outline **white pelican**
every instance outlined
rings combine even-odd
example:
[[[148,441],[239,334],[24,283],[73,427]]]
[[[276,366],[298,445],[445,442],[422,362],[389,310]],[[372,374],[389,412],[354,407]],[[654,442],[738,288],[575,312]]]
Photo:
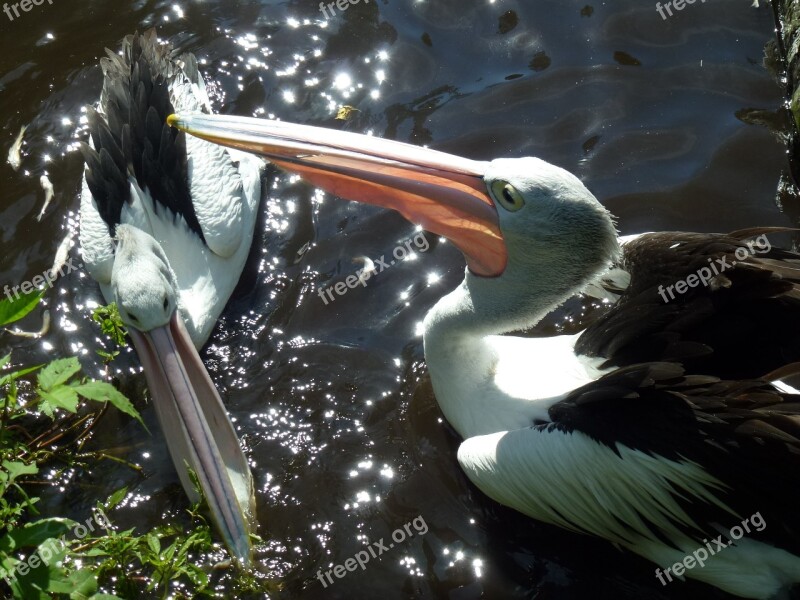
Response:
[[[664,584],[688,576],[746,598],[769,598],[800,581],[800,361],[800,255],[771,247],[768,237],[779,230],[760,229],[726,235],[677,233],[643,234],[620,245],[611,215],[574,175],[534,157],[477,162],[427,149],[360,135],[272,121],[204,115],[170,116],[170,123],[201,138],[260,154],[336,195],[398,210],[410,220],[452,240],[464,254],[468,265],[463,283],[433,306],[424,321],[424,351],[441,412],[463,438],[457,461],[475,485],[492,498],[534,518],[571,530],[601,537],[655,562],[655,576]],[[582,291],[616,300],[612,308],[580,334],[534,339],[502,335],[531,327],[566,300]]]
[[[235,558],[249,565],[255,520],[253,486],[248,464],[220,398],[198,355],[237,282],[250,249],[260,196],[260,174],[263,160],[185,136],[165,124],[166,116],[175,110],[211,110],[194,55],[173,56],[170,46],[158,44],[155,30],[125,38],[120,56],[107,49],[108,57],[101,60],[104,79],[99,108],[88,112],[92,144],[81,148],[86,162],[81,198],[80,244],[87,271],[99,284],[107,302],[116,302],[144,368],[157,415],[184,488],[192,500],[198,500],[188,468],[195,472],[214,521]]]

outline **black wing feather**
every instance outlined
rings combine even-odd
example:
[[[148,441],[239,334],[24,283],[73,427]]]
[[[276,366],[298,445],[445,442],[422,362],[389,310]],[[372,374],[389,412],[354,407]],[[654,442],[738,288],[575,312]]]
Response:
[[[699,464],[724,485],[714,495],[741,517],[723,512],[718,506],[696,498],[687,498],[676,490],[673,497],[700,528],[695,531],[675,521],[675,526],[697,539],[711,539],[719,535],[716,525],[728,528],[759,512],[768,526],[763,531],[747,533],[749,538],[770,543],[800,556],[800,515],[797,510],[800,487],[800,398],[779,392],[766,382],[755,380],[722,381],[712,377],[685,375],[676,363],[648,363],[621,368],[572,392],[548,411],[553,423],[536,425],[540,428],[556,428],[566,432],[579,431],[618,453],[618,443],[651,455],[675,461],[688,460]],[[649,523],[650,529],[664,541],[655,524]]]
[[[778,374],[800,380],[800,255],[773,247],[736,261],[736,248],[745,248],[749,237],[784,231],[776,228],[761,228],[727,234],[660,233],[644,235],[626,246],[620,266],[631,274],[630,285],[615,306],[586,329],[575,346],[579,354],[606,358],[604,367],[618,367],[611,373],[570,393],[548,411],[553,423],[534,425],[581,432],[618,452],[618,444],[671,460],[689,460],[697,463],[724,485],[715,495],[743,519],[760,512],[768,526],[761,532],[748,532],[748,536],[800,554],[800,395],[780,392],[769,382]],[[700,527],[700,531],[685,531],[697,539],[717,537],[717,527],[738,525],[737,518],[698,498],[687,498],[676,491],[674,498]],[[686,278],[720,258],[730,266],[711,280],[707,286],[698,286],[665,302],[659,290]]]
[[[192,203],[189,182],[185,134],[168,126],[165,118],[175,110],[169,95],[170,81],[177,76],[184,77],[173,61],[171,46],[158,44],[155,29],[126,37],[123,43],[121,56],[107,50],[108,57],[101,59],[104,81],[100,111],[89,110],[89,127],[94,149],[84,143],[81,148],[86,164],[87,184],[98,206],[99,213],[108,226],[111,236],[120,220],[123,205],[131,201],[128,177],[133,177],[141,189],[148,190],[155,203],[155,210],[166,209],[183,217],[189,228],[204,241],[204,237]]]
[[[631,274],[630,286],[613,308],[590,326],[579,338],[575,348],[579,354],[606,358],[606,366],[624,366],[644,362],[671,360],[681,362],[689,372],[716,376],[724,379],[757,378],[788,363],[800,361],[800,255],[773,247],[768,251],[752,254],[744,262],[737,262],[735,251],[746,247],[744,234],[756,235],[777,230],[766,228],[731,234],[662,233],[647,234],[626,245],[621,266]],[[718,259],[732,266],[713,278],[707,286],[697,286],[671,299],[665,289],[696,273]]]

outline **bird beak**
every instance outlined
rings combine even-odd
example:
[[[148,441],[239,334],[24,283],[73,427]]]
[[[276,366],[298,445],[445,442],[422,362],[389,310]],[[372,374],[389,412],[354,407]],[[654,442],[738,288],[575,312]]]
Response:
[[[470,270],[476,275],[495,276],[502,274],[507,262],[507,253],[500,229],[497,212],[483,179],[488,164],[417,146],[360,134],[270,120],[220,115],[191,114],[170,116],[167,123],[181,130],[211,142],[261,155],[282,168],[300,175],[313,184],[337,196],[397,210],[408,220],[451,240],[465,255]]]
[[[189,470],[194,472],[207,502],[212,518],[232,553],[244,568],[250,566],[252,558],[250,534],[255,530],[255,506],[251,474],[237,437],[216,389],[204,367],[177,310],[168,324],[144,333],[129,326],[128,330],[143,365],[158,417],[166,438],[170,454],[180,476],[184,489],[193,501],[199,501]]]

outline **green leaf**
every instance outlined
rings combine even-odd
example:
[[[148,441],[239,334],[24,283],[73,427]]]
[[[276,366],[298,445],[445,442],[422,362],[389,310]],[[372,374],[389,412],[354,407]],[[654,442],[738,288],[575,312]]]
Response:
[[[43,365],[40,364],[15,371],[9,373],[0,377],[0,387],[12,381],[14,381],[24,376],[41,368]]]
[[[46,593],[51,581],[65,578],[63,567],[59,567],[58,563],[64,560],[66,553],[66,548],[61,548],[57,540],[49,538],[37,547],[36,551],[30,554],[26,561],[20,561],[8,556],[1,564],[8,574],[11,587],[15,598],[26,600],[34,598],[52,598]]]
[[[146,539],[148,545],[153,554],[158,555],[161,553],[161,548],[160,541],[156,535],[152,534],[147,534]]]
[[[15,599],[20,600],[52,600],[52,596],[41,590],[37,582],[31,585],[32,573],[38,573],[39,569],[33,572],[28,572],[26,576],[19,576],[11,581],[11,587]]]
[[[70,598],[76,598],[85,599],[89,596],[80,594],[80,590],[76,587],[76,583],[81,583],[84,579],[86,571],[82,570],[68,575],[64,572],[57,574],[46,583],[45,588],[49,592],[57,594],[68,594]],[[90,592],[92,595],[96,590],[96,578],[93,587]],[[77,576],[77,582],[72,578]],[[73,593],[79,594],[73,597]]]
[[[144,426],[144,424],[139,413],[127,397],[110,384],[102,381],[92,380],[83,384],[71,386],[76,392],[87,399],[99,402],[109,402],[120,411],[134,418]]]
[[[108,498],[104,504],[102,508],[106,511],[112,510],[122,502],[125,498],[127,496],[128,490],[127,486],[124,486],[111,494]]]
[[[120,353],[118,350],[112,351],[111,353],[100,350],[95,350],[96,353],[102,358],[109,362],[116,358]]]
[[[60,386],[50,391],[39,390],[42,401],[39,405],[39,409],[53,419],[55,409],[64,409],[74,414],[76,413],[79,400],[78,395],[73,388],[66,386]]]
[[[8,553],[12,552],[19,548],[41,546],[47,539],[52,539],[57,546],[61,546],[55,539],[68,532],[77,523],[69,519],[61,518],[45,518],[11,530],[0,539],[0,551]]]
[[[56,386],[64,383],[71,377],[80,371],[80,363],[76,357],[68,357],[70,358],[59,359],[52,362],[45,367],[38,376],[39,385],[43,390],[48,391]]]
[[[124,600],[117,596],[109,594],[102,593],[98,593],[91,596],[89,600]]]
[[[2,470],[0,470],[0,482],[14,481],[18,476],[38,474],[39,468],[34,464],[28,464],[23,462],[3,460],[2,463]]]
[[[208,575],[201,569],[196,567],[195,565],[187,564],[187,568],[185,570],[186,574],[196,587],[200,588],[204,588],[208,585],[209,581]]]
[[[101,325],[101,330],[118,345],[123,347],[127,345],[125,337],[127,333],[124,323],[123,323],[116,303],[113,302],[106,306],[100,306],[93,311],[92,318],[94,321]]]
[[[68,592],[71,600],[87,600],[96,593],[98,585],[96,575],[87,569],[81,569],[72,573],[69,578],[72,587],[72,591]]]
[[[44,294],[45,290],[35,290],[27,294],[23,294],[11,299],[7,297],[0,300],[0,326],[6,325],[20,320],[35,308]]]

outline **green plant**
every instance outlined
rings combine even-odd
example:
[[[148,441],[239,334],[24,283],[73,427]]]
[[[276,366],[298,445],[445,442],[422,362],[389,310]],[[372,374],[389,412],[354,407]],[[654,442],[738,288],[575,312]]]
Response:
[[[211,530],[197,505],[190,507],[182,523],[165,523],[137,536],[135,528],[119,531],[106,519],[91,535],[84,525],[63,517],[42,516],[36,506],[41,500],[30,491],[49,484],[40,477],[43,468],[82,469],[101,460],[116,460],[138,471],[139,467],[103,451],[85,449],[94,428],[109,408],[119,410],[145,426],[130,400],[108,382],[86,378],[76,357],[59,358],[45,365],[12,367],[11,353],[0,358],[0,588],[21,600],[59,598],[102,600],[147,597],[213,597],[210,579],[216,572],[211,557],[222,552],[213,542]],[[19,320],[37,307],[43,293],[36,291],[15,300],[0,300],[0,327]],[[125,330],[114,305],[95,309],[92,318],[116,346],[125,346]],[[236,595],[269,587],[250,573],[238,572],[226,582]],[[95,507],[104,513],[117,508],[129,492],[123,487]],[[107,364],[119,354],[118,348],[110,352],[98,351]]]

